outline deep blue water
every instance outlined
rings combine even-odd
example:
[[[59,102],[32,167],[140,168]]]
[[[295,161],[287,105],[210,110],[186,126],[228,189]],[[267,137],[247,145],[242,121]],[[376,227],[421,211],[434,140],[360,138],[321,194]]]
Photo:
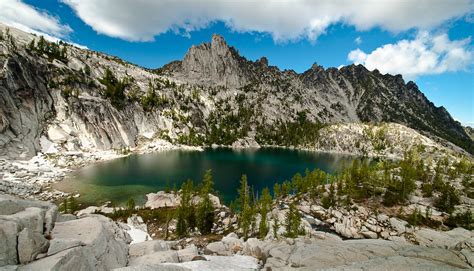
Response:
[[[189,178],[198,184],[207,168],[212,170],[215,187],[220,197],[227,203],[235,198],[240,179],[242,174],[247,174],[249,183],[254,189],[259,191],[267,186],[272,189],[275,182],[280,182],[291,178],[297,172],[304,173],[305,169],[311,170],[318,168],[329,173],[337,172],[357,158],[352,156],[275,148],[264,148],[257,150],[234,150],[226,148],[208,149],[201,152],[197,151],[170,151],[152,154],[134,155],[86,167],[75,172],[69,179],[57,184],[56,188],[63,191],[81,193],[81,201],[91,204],[96,204],[108,201],[113,201],[118,205],[123,203],[132,196],[138,203],[143,203],[146,193],[154,192],[175,186],[179,188],[182,182]]]

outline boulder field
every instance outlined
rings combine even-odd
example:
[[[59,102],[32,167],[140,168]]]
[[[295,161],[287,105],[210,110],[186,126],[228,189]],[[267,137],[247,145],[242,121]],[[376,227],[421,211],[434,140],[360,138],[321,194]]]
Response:
[[[322,233],[313,237],[285,238],[260,240],[255,238],[244,240],[234,233],[230,233],[219,241],[211,242],[204,246],[197,246],[192,238],[173,241],[155,240],[133,243],[126,231],[127,226],[98,214],[84,214],[80,217],[60,214],[56,205],[51,203],[33,200],[25,200],[2,194],[0,198],[0,269],[9,270],[259,270],[286,270],[296,268],[300,270],[397,270],[415,268],[425,270],[452,270],[473,269],[474,260],[474,240],[471,232],[459,228],[445,233],[426,229],[418,231],[420,246],[400,240],[396,241],[376,239],[341,240],[338,236],[328,233]]]

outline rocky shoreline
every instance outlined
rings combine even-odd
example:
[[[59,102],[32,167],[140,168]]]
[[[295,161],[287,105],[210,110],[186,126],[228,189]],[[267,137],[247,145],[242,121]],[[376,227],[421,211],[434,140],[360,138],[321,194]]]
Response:
[[[276,238],[268,236],[262,240],[251,238],[244,240],[235,233],[230,233],[219,240],[200,243],[193,237],[172,241],[143,239],[137,242],[131,236],[136,238],[136,234],[130,234],[130,223],[115,222],[102,215],[85,212],[76,215],[65,215],[58,212],[58,207],[51,203],[33,200],[24,200],[0,194],[0,259],[0,267],[9,270],[67,270],[73,269],[96,270],[267,270],[286,270],[296,268],[300,270],[340,270],[353,269],[376,270],[397,270],[413,268],[431,270],[460,270],[473,268],[474,261],[474,237],[472,232],[459,228],[446,232],[432,232],[428,230],[414,230],[418,244],[414,244],[400,238],[391,240],[376,240],[366,239],[344,240],[334,234],[316,231],[312,235],[295,238]],[[136,226],[140,228],[140,219],[136,218]],[[382,215],[376,220],[387,221]],[[391,218],[387,218],[392,227]]]
[[[62,180],[75,169],[102,162],[123,157],[134,154],[144,154],[172,150],[179,150],[202,151],[204,147],[198,147],[182,145],[176,145],[162,139],[157,139],[151,138],[142,138],[138,145],[133,148],[128,148],[121,150],[116,150],[72,151],[63,151],[55,147],[54,151],[48,150],[44,153],[39,152],[37,155],[28,160],[14,160],[6,158],[0,158],[0,192],[18,196],[24,198],[34,198],[42,200],[53,200],[63,198],[69,194],[60,191],[51,189],[51,184]],[[246,138],[235,142],[232,146],[218,145],[214,145],[210,147],[225,147],[237,150],[254,150],[263,147],[284,147],[268,145],[261,146],[251,138]],[[315,148],[300,148],[292,147],[291,149],[320,152],[335,153],[345,155],[363,155],[361,153],[340,149],[331,149],[319,147]],[[398,152],[390,155],[372,152],[364,154],[369,157],[388,157],[394,159],[401,159],[402,154]]]
[[[86,152],[88,151],[63,152],[49,153],[45,154],[39,153],[29,160],[22,160],[0,159],[0,193],[14,195],[23,198],[46,200],[55,200],[69,196],[64,192],[52,189],[51,185],[64,179],[73,171],[79,168],[98,163],[128,156],[134,154],[142,154],[172,150],[180,150],[201,151],[202,147],[196,147],[180,145],[174,145],[164,140],[152,140],[132,149],[128,149],[124,152],[117,150]]]

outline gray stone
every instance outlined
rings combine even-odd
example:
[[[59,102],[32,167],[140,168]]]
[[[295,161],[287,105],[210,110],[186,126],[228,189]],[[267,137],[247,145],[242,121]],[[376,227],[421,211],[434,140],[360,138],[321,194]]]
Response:
[[[86,216],[92,214],[94,214],[100,211],[100,207],[94,206],[89,206],[86,208],[78,211],[76,215],[78,217]]]
[[[46,211],[44,220],[45,226],[45,234],[48,235],[50,234],[58,215],[58,207],[55,205],[54,205]]]
[[[107,270],[103,266],[97,265],[97,261],[90,247],[76,247],[58,253],[48,257],[43,258],[26,265],[18,267],[20,271],[41,270],[55,270],[59,271],[80,270]]]
[[[469,231],[462,228],[456,228],[452,230],[444,232],[432,230],[432,229],[423,228],[414,232],[413,236],[418,243],[425,246],[433,247],[450,248],[454,248],[460,243],[472,240],[474,235],[472,231]]]
[[[215,254],[225,256],[233,255],[232,254],[222,241],[219,241],[210,243],[206,246],[206,250],[211,254]]]
[[[0,195],[0,215],[10,215],[18,212],[24,210],[24,207],[20,204],[18,203],[16,199],[5,195]]]
[[[71,214],[59,214],[56,221],[59,222],[64,222],[77,219],[77,217],[75,215]]]
[[[399,234],[401,234],[405,232],[406,230],[406,225],[409,223],[407,222],[393,217],[389,219],[390,224],[393,229]]]
[[[362,235],[366,238],[373,239],[377,239],[378,237],[377,233],[370,231],[364,231],[366,232],[361,232]]]
[[[114,271],[192,271],[192,269],[181,266],[173,265],[157,264],[159,265],[147,265],[129,266],[121,268],[114,269]]]
[[[179,250],[177,251],[178,257],[180,262],[184,262],[191,261],[197,256],[199,255],[199,252],[197,248],[194,244],[191,245],[181,250]]]
[[[48,248],[47,256],[50,256],[57,253],[68,249],[77,247],[81,246],[85,246],[85,245],[82,241],[75,239],[71,239],[55,238],[50,241],[49,250]]]
[[[179,261],[178,253],[176,251],[170,250],[166,250],[168,251],[162,251],[156,252],[142,256],[133,258],[131,258],[129,262],[129,266],[153,265],[154,265],[162,263],[178,263]]]
[[[18,264],[17,247],[17,236],[19,229],[18,223],[11,221],[5,221],[0,219],[0,267],[7,265],[13,265]]]
[[[45,212],[43,209],[36,207],[28,207],[23,210],[19,212],[10,215],[6,215],[0,216],[0,219],[12,221],[16,222],[20,227],[21,231],[24,228],[29,228],[33,231],[40,232],[38,233],[43,233],[44,221],[44,216]]]
[[[421,267],[427,270],[448,270],[460,268],[469,268],[469,265],[460,257],[450,250],[435,248],[429,248],[417,246],[406,243],[399,243],[377,239],[377,240],[364,239],[362,240],[352,240],[341,242],[322,241],[296,242],[294,246],[283,243],[274,243],[270,250],[268,258],[264,268],[280,268],[297,267],[302,270],[396,270],[417,269]]]
[[[244,255],[252,256],[252,257],[265,261],[267,257],[267,255],[264,251],[265,243],[255,238],[249,238],[244,244],[243,251],[242,251]]]
[[[142,256],[156,252],[163,251],[171,250],[170,243],[167,242],[162,240],[150,240],[152,241],[148,241],[132,244],[129,247],[129,253],[130,257],[137,257]]]
[[[110,219],[100,215],[92,215],[80,219],[57,223],[56,224],[51,234],[52,238],[69,239],[74,239],[83,242],[85,246],[92,254],[96,260],[96,265],[98,269],[110,269],[125,266],[127,261],[128,249],[123,231]]]
[[[25,264],[35,260],[37,255],[41,253],[45,253],[48,249],[49,243],[47,239],[40,233],[34,232],[28,228],[24,228],[18,235],[18,255],[20,264]]]
[[[243,246],[243,241],[234,236],[235,234],[233,235],[228,235],[222,238],[221,242],[230,250],[235,253],[238,251],[242,250]]]

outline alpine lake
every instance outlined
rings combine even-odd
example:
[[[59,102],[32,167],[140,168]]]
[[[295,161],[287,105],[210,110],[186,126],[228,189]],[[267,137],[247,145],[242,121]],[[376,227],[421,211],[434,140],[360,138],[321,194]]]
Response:
[[[137,204],[144,204],[147,193],[155,193],[161,190],[168,190],[179,189],[184,181],[191,179],[197,185],[201,180],[206,170],[211,169],[214,183],[214,189],[226,205],[235,199],[242,174],[247,174],[249,185],[256,191],[260,191],[266,187],[273,188],[274,183],[289,180],[298,172],[304,174],[306,169],[313,170],[317,168],[332,174],[339,172],[351,164],[354,159],[362,159],[356,156],[279,148],[244,149],[218,148],[207,148],[201,151],[173,150],[150,154],[131,155],[126,157],[99,163],[82,168],[74,172],[66,179],[54,185],[54,189],[81,195],[79,202],[87,204],[98,205],[109,201],[122,206],[129,198],[133,198]]]

